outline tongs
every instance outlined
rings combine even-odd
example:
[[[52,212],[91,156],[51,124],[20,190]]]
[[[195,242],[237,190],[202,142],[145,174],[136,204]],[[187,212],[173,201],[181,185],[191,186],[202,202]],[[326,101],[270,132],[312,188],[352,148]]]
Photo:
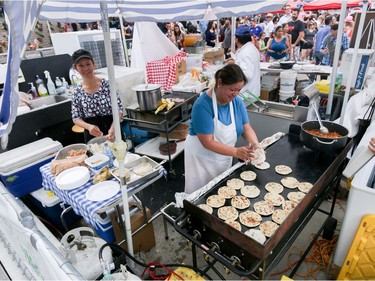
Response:
[[[255,104],[252,100],[247,97],[242,93],[239,94],[240,96],[241,97],[250,104],[254,106],[255,108],[259,110],[259,106]]]
[[[265,111],[268,107],[266,103],[257,96],[250,91],[251,90],[247,90],[245,91],[258,101],[262,104],[264,105],[265,109]]]

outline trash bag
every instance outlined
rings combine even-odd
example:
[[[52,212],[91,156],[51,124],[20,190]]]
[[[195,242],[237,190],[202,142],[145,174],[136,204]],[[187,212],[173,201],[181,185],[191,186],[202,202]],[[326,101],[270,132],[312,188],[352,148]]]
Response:
[[[353,137],[353,141],[352,154],[352,156],[354,152],[360,142],[368,127],[370,126],[375,109],[375,98],[374,98],[366,111],[362,119],[359,119],[359,125],[357,134]]]

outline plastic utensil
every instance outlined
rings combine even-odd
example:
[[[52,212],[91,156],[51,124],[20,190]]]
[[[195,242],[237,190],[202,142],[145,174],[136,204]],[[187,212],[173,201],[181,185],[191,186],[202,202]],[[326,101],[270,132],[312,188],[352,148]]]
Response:
[[[316,106],[315,102],[313,102],[312,105],[314,109],[318,119],[318,121],[320,125],[320,129],[319,129],[321,133],[326,134],[330,133],[329,132],[328,128],[326,128],[323,124],[321,120],[320,115]]]

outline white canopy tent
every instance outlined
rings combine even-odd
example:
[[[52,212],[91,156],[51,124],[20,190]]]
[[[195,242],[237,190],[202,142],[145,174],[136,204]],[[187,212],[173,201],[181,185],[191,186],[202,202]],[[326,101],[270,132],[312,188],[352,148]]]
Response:
[[[7,136],[10,132],[16,117],[18,102],[18,85],[17,81],[20,63],[26,48],[27,43],[36,24],[37,20],[45,20],[63,22],[88,22],[102,20],[105,49],[113,111],[116,137],[116,141],[121,141],[120,126],[118,119],[118,110],[115,97],[116,87],[108,20],[108,15],[112,14],[121,13],[127,21],[168,22],[168,21],[197,20],[203,19],[210,8],[217,18],[265,13],[274,10],[279,10],[286,4],[287,0],[251,0],[247,1],[219,0],[182,0],[178,1],[166,0],[150,0],[146,1],[136,0],[28,0],[5,0],[4,5],[6,17],[9,28],[9,43],[6,79],[3,94],[0,100],[0,135],[3,148],[7,146]],[[129,253],[133,253],[128,205],[124,203],[125,221]],[[127,202],[127,192],[125,180],[120,183],[124,202]],[[123,161],[119,161],[120,165],[120,178],[125,179]]]

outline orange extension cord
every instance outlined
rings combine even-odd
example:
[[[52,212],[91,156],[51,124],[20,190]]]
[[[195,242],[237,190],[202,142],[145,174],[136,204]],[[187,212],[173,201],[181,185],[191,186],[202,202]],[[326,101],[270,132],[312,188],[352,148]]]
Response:
[[[307,262],[307,271],[304,275],[296,273],[295,275],[302,278],[306,280],[310,277],[317,281],[315,273],[321,270],[328,269],[330,257],[334,250],[338,240],[338,236],[336,234],[331,240],[321,239],[317,240],[313,247],[313,251],[311,255],[305,258],[305,262]],[[299,258],[295,261],[291,262],[291,257],[297,255],[300,258],[304,252],[295,247],[299,252],[298,254],[294,253],[289,253],[288,258],[288,268],[277,272],[272,273],[271,276],[275,275],[279,275],[283,274],[293,268],[293,267],[299,260]],[[313,267],[314,263],[317,266]]]

